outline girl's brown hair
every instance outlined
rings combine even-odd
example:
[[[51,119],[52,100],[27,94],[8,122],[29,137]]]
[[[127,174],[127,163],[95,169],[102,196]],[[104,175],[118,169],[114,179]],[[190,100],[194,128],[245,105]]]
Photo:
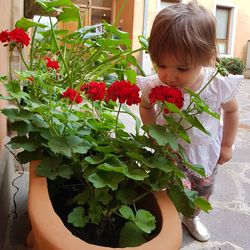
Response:
[[[149,40],[149,53],[153,62],[160,65],[162,56],[168,54],[175,55],[178,60],[184,61],[188,64],[200,65],[205,66],[210,65],[215,59],[217,55],[216,48],[216,23],[213,14],[195,2],[192,2],[188,4],[176,4],[163,9],[159,12],[154,21]]]

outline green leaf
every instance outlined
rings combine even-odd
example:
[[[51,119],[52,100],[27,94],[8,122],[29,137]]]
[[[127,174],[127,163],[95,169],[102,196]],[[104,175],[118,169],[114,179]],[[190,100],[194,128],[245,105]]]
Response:
[[[136,168],[134,168],[126,166],[123,171],[124,175],[131,179],[141,181],[148,177],[147,171],[146,173],[145,170]]]
[[[120,214],[121,212],[122,217],[123,217],[128,220],[133,221],[135,219],[133,211],[129,206],[122,205],[119,210]]]
[[[112,195],[111,195],[108,193],[109,189],[105,188],[101,189],[95,189],[94,192],[94,196],[97,201],[102,203],[103,205],[107,206],[112,199]]]
[[[76,227],[83,227],[87,224],[89,219],[88,218],[87,216],[84,216],[84,208],[80,206],[75,208],[74,208],[72,212],[70,214],[69,212],[68,219],[68,223],[70,223],[74,225]]]
[[[26,163],[30,162],[34,160],[38,160],[42,158],[42,154],[43,155],[41,151],[34,151],[30,152],[26,151],[23,151],[19,153],[18,152],[17,156],[19,163],[23,164]]]
[[[191,141],[189,137],[189,136],[185,130],[185,129],[180,126],[178,129],[177,133],[179,137],[185,141],[185,142],[190,143]]]
[[[68,8],[63,8],[63,12],[59,14],[57,18],[58,18],[59,21],[65,21],[63,22],[73,21],[77,21],[79,17],[80,13],[79,12],[79,8],[75,6],[74,7]]]
[[[132,222],[127,222],[123,227],[120,232],[119,246],[122,247],[126,248],[127,247],[135,247],[140,245],[146,242],[145,237],[144,239],[143,231],[139,228]]]
[[[8,77],[6,76],[0,76],[0,82],[5,83],[8,79]]]
[[[128,63],[129,61],[132,65],[137,66],[138,62],[137,64],[137,61],[135,57],[131,55],[127,55],[126,58],[128,61]]]
[[[164,102],[164,106],[166,106],[169,111],[170,112],[180,114],[182,114],[181,110],[174,104],[169,102]]]
[[[139,209],[136,213],[135,220],[135,224],[143,231],[147,233],[151,233],[156,227],[156,220],[155,218],[150,212],[143,209]]]
[[[120,202],[121,200],[122,204],[131,205],[136,197],[137,197],[137,192],[135,191],[133,186],[129,187],[127,187],[127,186],[123,188],[124,187],[119,186],[119,190],[118,188],[116,192],[116,197]]]
[[[117,152],[117,148],[116,150],[113,146],[99,146],[95,149],[99,152],[102,152],[106,154],[112,153],[116,153]]]
[[[97,169],[99,169],[105,171],[112,171],[120,173],[124,173],[123,172],[124,167],[119,167],[113,166],[107,163],[104,163],[99,165],[98,164]]]
[[[88,141],[78,136],[71,135],[66,137],[67,141],[67,144],[71,149],[74,153],[86,154],[88,151],[92,146],[92,144]]]
[[[118,184],[124,179],[123,175],[119,174],[120,173],[101,171],[99,171],[96,173],[91,174],[88,178],[89,181],[92,182],[95,188],[102,188],[107,186],[111,188],[112,190],[116,190],[118,188]]]
[[[171,187],[168,193],[170,197],[178,211],[182,213],[184,216],[189,217],[194,214],[195,208],[194,199],[193,195],[197,193],[193,191],[185,191],[179,186],[175,185]]]
[[[11,124],[11,128],[13,131],[17,131],[17,133],[19,136],[23,136],[27,134],[30,130],[31,132],[31,124],[23,121],[16,121],[12,123]]]
[[[88,200],[90,196],[90,192],[91,192],[90,188],[85,188],[83,192],[79,193],[73,198],[73,202],[75,202],[79,205],[84,205]]]
[[[208,135],[210,135],[210,133],[206,130],[202,124],[198,119],[197,117],[192,115],[186,114],[185,113],[185,117],[189,123],[203,132]]]
[[[148,132],[151,137],[156,140],[157,144],[163,146],[169,145],[168,144],[169,142],[167,137],[166,136],[166,128],[164,126],[158,125],[149,125],[145,126],[145,128]]]
[[[126,154],[132,159],[139,161],[142,161],[144,157],[142,157],[144,156],[139,153],[135,152],[127,152]]]
[[[140,43],[143,48],[147,50],[148,48],[148,40],[143,36],[139,36],[138,38]]]
[[[103,48],[108,50],[120,45],[130,46],[131,45],[131,41],[128,39],[116,39],[110,38],[107,38],[103,39],[99,39],[98,41]]]
[[[195,172],[204,177],[206,176],[205,170],[203,166],[199,164],[190,164],[187,166]]]
[[[15,108],[5,108],[7,109],[3,109],[2,112],[5,116],[7,116],[11,123],[12,122],[13,122],[17,120],[18,114],[18,110]]]
[[[123,31],[116,28],[115,26],[108,23],[104,23],[105,31],[106,29],[107,33],[111,33],[116,35],[116,36],[120,38],[127,39],[129,40],[129,37],[128,32]]]
[[[43,117],[39,115],[34,115],[32,118],[32,124],[39,128],[47,128],[49,127],[48,123],[44,121]]]
[[[31,117],[32,119],[34,115],[31,111],[24,109],[20,110],[20,111],[18,115],[18,118],[21,120],[27,121],[31,119]]]
[[[45,176],[50,179],[53,180],[54,180],[59,176],[68,179],[72,176],[73,172],[71,167],[68,165],[62,163],[62,159],[61,158],[53,157],[48,158],[42,159],[37,169],[37,174],[41,176]]]
[[[212,207],[210,203],[205,199],[201,197],[199,197],[194,200],[195,206],[199,208],[208,213],[211,209],[212,211]]]
[[[104,213],[103,209],[105,208],[98,203],[100,202],[95,199],[92,199],[92,200],[88,202],[89,207],[88,214],[89,220],[93,223],[98,225],[99,224],[100,224],[103,217],[103,211]]]
[[[13,149],[16,149],[21,148],[25,150],[30,152],[34,151],[41,146],[39,142],[35,140],[29,138],[25,136],[17,136],[12,138],[8,144],[10,144]]]
[[[135,71],[131,69],[129,69],[125,71],[125,75],[127,76],[127,80],[131,82],[132,83],[136,83],[136,77],[137,75]]]
[[[55,11],[59,10],[57,8],[66,6],[70,7],[74,7],[74,4],[69,0],[52,0],[54,1],[46,0],[36,0],[37,3],[48,12],[51,12],[57,10]]]
[[[93,165],[101,164],[101,163],[110,158],[115,158],[116,156],[112,154],[101,154],[94,156],[90,157],[90,156],[84,158],[84,160]]]
[[[175,171],[176,167],[170,160],[165,157],[152,157],[149,159],[144,159],[143,162],[145,164],[149,167],[152,168],[156,168],[166,173],[168,173],[174,171]]]
[[[216,112],[212,111],[209,106],[204,100],[200,98],[199,94],[196,93],[189,89],[186,89],[185,87],[185,91],[191,96],[191,101],[196,105],[196,109],[198,109],[202,112],[205,112],[209,114],[216,119],[220,119],[220,115]]]
[[[69,158],[72,156],[71,148],[68,144],[68,142],[67,138],[59,137],[53,137],[48,143],[49,146],[51,150],[55,153],[61,154],[64,155]]]
[[[176,137],[176,136],[171,133],[166,133],[166,135],[165,135],[168,142],[168,143],[173,150],[176,151],[180,148],[179,147],[178,141]]]
[[[46,25],[32,21],[26,18],[22,17],[19,21],[17,21],[15,26],[19,28],[21,28],[26,31],[31,27],[39,27],[43,28],[47,27]]]

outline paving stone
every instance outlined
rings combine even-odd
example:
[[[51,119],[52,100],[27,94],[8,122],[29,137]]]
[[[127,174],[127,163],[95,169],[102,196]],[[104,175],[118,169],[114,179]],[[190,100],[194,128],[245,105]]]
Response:
[[[250,169],[245,172],[245,178],[246,176],[249,180],[250,182]],[[250,200],[250,199],[249,198],[249,200]]]
[[[226,202],[229,202],[237,198],[237,191],[235,183],[232,177],[228,171],[227,167],[221,166],[219,166],[218,175],[217,173],[215,185],[214,192],[213,196],[211,197],[212,201],[215,200],[222,200]]]
[[[244,193],[245,199],[248,206],[249,208],[250,206],[250,183],[242,183],[243,188],[245,192]]]

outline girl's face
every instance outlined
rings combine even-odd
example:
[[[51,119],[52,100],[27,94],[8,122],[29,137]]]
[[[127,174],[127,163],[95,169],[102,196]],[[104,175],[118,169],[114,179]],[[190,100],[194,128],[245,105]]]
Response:
[[[156,69],[159,79],[165,84],[171,87],[185,88],[189,88],[194,91],[198,89],[201,85],[204,77],[204,73],[202,69],[203,68],[202,66],[186,65],[186,63],[181,61],[177,60],[177,58],[171,55],[168,55],[163,57],[161,63],[158,65],[156,65]]]

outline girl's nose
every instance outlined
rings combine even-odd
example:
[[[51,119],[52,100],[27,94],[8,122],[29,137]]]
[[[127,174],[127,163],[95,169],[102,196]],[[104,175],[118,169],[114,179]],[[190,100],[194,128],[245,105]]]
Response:
[[[174,71],[172,70],[168,70],[165,75],[165,78],[167,82],[175,82],[176,80],[176,75]]]

